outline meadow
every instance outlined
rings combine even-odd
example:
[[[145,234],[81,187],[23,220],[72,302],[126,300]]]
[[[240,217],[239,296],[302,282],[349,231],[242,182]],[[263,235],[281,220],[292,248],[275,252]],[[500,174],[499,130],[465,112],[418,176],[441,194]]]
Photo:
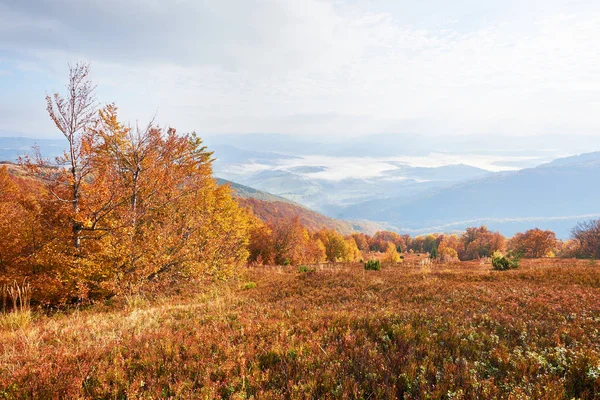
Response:
[[[490,265],[474,261],[449,264],[421,265],[422,256],[408,255],[402,264],[384,266],[380,271],[365,271],[361,263],[328,264],[311,267],[249,267],[239,279],[216,285],[193,281],[174,289],[167,284],[136,295],[122,295],[89,307],[49,313],[35,310],[18,318],[12,313],[0,317],[0,399],[34,398],[49,399],[80,398],[109,399],[144,398],[218,398],[247,399],[294,398],[515,399],[600,398],[600,264],[584,260],[545,259],[523,260],[519,269],[508,271],[493,271]]]

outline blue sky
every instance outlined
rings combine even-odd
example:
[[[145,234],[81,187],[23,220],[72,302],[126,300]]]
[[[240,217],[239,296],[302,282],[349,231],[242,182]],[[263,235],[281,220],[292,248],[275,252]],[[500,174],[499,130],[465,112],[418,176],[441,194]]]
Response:
[[[600,2],[589,0],[455,0],[230,0],[208,1],[184,0],[0,0],[0,132],[16,132],[31,136],[49,136],[57,134],[45,114],[44,94],[64,88],[68,62],[90,61],[100,102],[117,102],[126,121],[144,121],[156,115],[159,122],[202,133],[275,132],[302,135],[344,136],[383,133],[415,133],[433,135],[598,135],[600,124],[600,62]]]

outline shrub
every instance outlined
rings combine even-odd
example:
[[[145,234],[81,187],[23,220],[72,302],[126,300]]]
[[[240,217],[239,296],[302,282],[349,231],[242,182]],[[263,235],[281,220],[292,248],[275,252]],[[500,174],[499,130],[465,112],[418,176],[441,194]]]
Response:
[[[430,253],[430,258],[432,259],[436,259],[438,256],[438,251],[437,247],[433,247]]]
[[[291,261],[289,259],[285,259],[283,263],[284,266],[288,266],[291,265]]]
[[[509,252],[506,256],[503,255],[499,252],[495,252],[492,257],[492,266],[494,270],[502,271],[519,268],[520,263],[520,259],[519,255],[513,255]]]
[[[305,265],[302,265],[298,266],[298,272],[301,273],[311,273],[316,271],[316,268],[314,267],[310,267]]]
[[[255,282],[245,282],[242,287],[243,287],[244,290],[247,290],[256,288],[257,286]]]
[[[381,265],[379,261],[377,260],[368,260],[364,265],[364,269],[367,270],[377,271],[381,270]]]
[[[600,393],[600,360],[593,354],[579,354],[572,360],[571,364],[566,372],[565,381],[565,385],[566,393],[569,398],[595,398],[594,395]]]

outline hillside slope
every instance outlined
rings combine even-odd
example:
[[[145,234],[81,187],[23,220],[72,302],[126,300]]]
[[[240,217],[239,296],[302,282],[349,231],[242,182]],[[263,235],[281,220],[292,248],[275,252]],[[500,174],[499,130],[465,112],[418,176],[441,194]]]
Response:
[[[242,206],[250,209],[262,220],[266,222],[273,222],[279,220],[297,216],[305,227],[312,231],[317,231],[324,228],[336,230],[345,235],[355,232],[361,232],[372,234],[379,230],[384,229],[382,225],[368,221],[346,221],[333,219],[311,210],[289,200],[233,182],[217,178],[218,183],[222,185],[226,184],[230,186],[234,195]]]

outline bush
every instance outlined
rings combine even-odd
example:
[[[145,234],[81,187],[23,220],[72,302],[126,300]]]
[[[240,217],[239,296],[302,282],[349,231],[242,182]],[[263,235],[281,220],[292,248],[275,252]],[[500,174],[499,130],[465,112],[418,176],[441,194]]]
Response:
[[[519,268],[520,263],[520,259],[519,255],[512,255],[510,252],[505,256],[498,252],[495,252],[492,257],[492,266],[494,270],[502,271]]]
[[[364,265],[364,269],[367,270],[377,271],[381,270],[381,266],[380,261],[376,260],[368,260]]]
[[[430,253],[430,258],[433,259],[437,259],[438,257],[438,251],[437,247],[433,247],[433,248]]]
[[[304,265],[300,265],[297,269],[299,273],[311,273],[316,271],[316,269],[315,267],[311,267]]]
[[[257,286],[255,282],[248,282],[244,283],[243,286],[242,286],[244,290],[247,290],[256,288]]]

